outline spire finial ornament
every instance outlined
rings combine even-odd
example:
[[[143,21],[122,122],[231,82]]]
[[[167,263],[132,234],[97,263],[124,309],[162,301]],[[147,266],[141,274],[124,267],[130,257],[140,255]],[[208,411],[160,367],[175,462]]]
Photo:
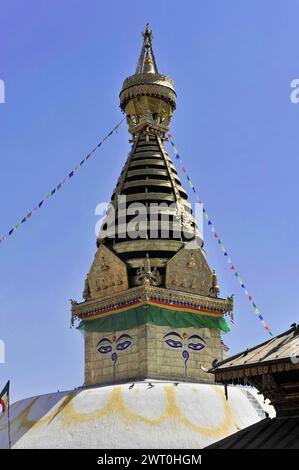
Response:
[[[173,81],[168,77],[159,73],[158,70],[152,45],[152,32],[148,23],[145,30],[142,34],[143,38],[143,43],[135,74],[129,77],[124,81],[120,96],[120,106],[122,111],[126,113],[129,130],[134,136],[138,136],[140,132],[153,132],[162,136],[169,130],[169,126],[172,115],[176,107],[176,95]]]
[[[149,23],[147,23],[146,26],[145,32],[143,32],[141,33],[144,39],[150,38],[148,39],[152,40],[152,31],[151,31]]]
[[[158,74],[158,71],[153,50],[152,44],[152,40],[153,36],[148,22],[146,28],[144,32],[142,32],[143,39],[143,43],[139,59],[137,65],[136,69],[135,74],[150,73],[154,73]]]

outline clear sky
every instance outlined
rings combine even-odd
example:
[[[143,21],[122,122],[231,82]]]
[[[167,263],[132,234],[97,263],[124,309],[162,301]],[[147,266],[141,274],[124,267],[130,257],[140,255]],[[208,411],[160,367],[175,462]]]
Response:
[[[248,288],[273,332],[277,335],[298,320],[298,273],[299,251],[298,236],[299,106],[290,102],[290,81],[299,77],[298,47],[299,41],[299,1],[250,0],[152,1],[107,2],[96,0],[0,0],[0,77],[6,84],[6,104],[0,104],[0,237],[22,218],[121,118],[118,97],[123,79],[134,72],[141,45],[141,32],[149,20],[154,34],[154,48],[160,72],[170,75],[175,80],[178,97],[177,109],[172,124],[174,139],[195,186],[199,189],[210,215]],[[129,149],[128,134],[124,123],[118,135],[112,137],[82,170],[0,249],[0,336],[6,343],[6,365],[0,364],[0,387],[10,378],[13,400],[37,394],[76,387],[83,383],[83,337],[74,329],[70,329],[70,298],[80,300],[85,278],[95,253],[95,208],[98,203],[109,199]],[[235,325],[225,339],[232,353],[268,339],[211,235],[206,231],[205,240],[209,263],[217,270],[222,297],[235,292]]]

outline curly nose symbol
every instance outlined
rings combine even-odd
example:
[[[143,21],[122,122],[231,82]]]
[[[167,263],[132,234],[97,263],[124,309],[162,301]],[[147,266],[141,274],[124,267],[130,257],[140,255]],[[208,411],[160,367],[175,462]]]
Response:
[[[111,356],[112,361],[114,365],[114,367],[117,361],[117,359],[118,357],[116,352],[113,352]]]
[[[116,373],[115,368],[115,367],[118,357],[116,352],[113,352],[111,356],[111,359],[113,363],[113,371],[114,379],[115,381],[116,376],[115,371]]]
[[[182,358],[184,359],[185,369],[185,374],[187,371],[187,363],[189,359],[190,355],[188,351],[186,350],[185,349],[182,353]]]

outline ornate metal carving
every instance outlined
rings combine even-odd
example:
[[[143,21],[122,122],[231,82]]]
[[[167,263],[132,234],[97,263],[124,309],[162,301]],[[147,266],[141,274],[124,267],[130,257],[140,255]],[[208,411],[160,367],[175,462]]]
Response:
[[[121,109],[124,110],[129,100],[141,96],[152,96],[161,98],[166,100],[174,109],[176,104],[176,93],[172,89],[168,87],[168,83],[163,85],[158,83],[145,83],[141,84],[135,84],[123,90],[120,95],[121,105]]]
[[[211,271],[200,249],[193,250],[185,249],[181,249],[175,256],[168,261],[166,271],[166,287],[209,296],[210,295],[211,281]]]
[[[135,85],[150,84],[161,85],[159,86],[167,87],[175,93],[175,88],[174,81],[169,77],[165,75],[157,73],[151,74],[146,73],[138,74],[129,77],[124,80],[122,89],[121,94],[125,90]]]
[[[143,44],[140,56],[137,65],[135,74],[139,74],[146,69],[146,65],[150,59],[152,65],[153,63],[152,68],[153,72],[158,72],[158,70],[152,46],[152,36],[153,38],[152,32],[148,23],[147,23],[145,32],[142,32],[143,40]],[[145,55],[146,53],[146,57],[145,59]]]
[[[120,107],[127,115],[127,120],[130,132],[134,135],[138,134],[146,125],[155,130],[163,136],[168,130],[173,111],[176,106],[176,95],[173,81],[169,77],[159,74],[158,71],[152,46],[152,34],[148,24],[146,30],[143,34],[144,40],[136,70],[136,73],[125,80],[120,95]],[[145,98],[150,97],[150,99]]]
[[[158,286],[161,284],[161,277],[157,267],[154,267],[154,269],[151,269],[150,259],[148,254],[147,252],[146,257],[146,258],[143,265],[141,265],[137,271],[136,276],[136,283],[139,284]]]
[[[93,299],[103,297],[111,293],[115,293],[127,289],[128,287],[127,271],[126,266],[116,255],[103,244],[100,244],[93,263],[87,278],[87,282],[89,291],[89,298]],[[88,293],[87,288],[83,292]]]
[[[86,301],[90,299],[91,298],[89,285],[88,278],[88,274],[85,281],[84,289],[83,294],[83,296],[82,294],[84,300]]]
[[[219,289],[216,272],[217,271],[213,270],[211,278],[211,282],[210,295],[213,297],[218,297],[220,289]]]
[[[155,286],[143,284],[142,286],[135,287],[115,294],[111,294],[99,299],[92,299],[86,302],[72,304],[72,315],[73,319],[80,318],[78,319],[90,318],[101,312],[123,305],[138,301],[156,300],[170,304],[174,303],[182,305],[186,305],[204,310],[208,313],[218,313],[223,316],[227,311],[227,299],[215,298],[184,292],[180,290],[167,289]]]

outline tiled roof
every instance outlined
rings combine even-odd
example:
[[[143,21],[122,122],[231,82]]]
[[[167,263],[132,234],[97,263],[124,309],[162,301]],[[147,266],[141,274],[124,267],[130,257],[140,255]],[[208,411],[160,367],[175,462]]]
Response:
[[[293,417],[284,417],[271,419],[267,418],[234,434],[207,447],[209,449],[293,449],[299,449],[299,416]]]
[[[270,363],[274,361],[287,360],[294,362],[299,362],[299,326],[295,326],[283,333],[265,342],[250,349],[245,350],[238,354],[230,357],[213,365],[211,372],[224,371],[233,368]]]

